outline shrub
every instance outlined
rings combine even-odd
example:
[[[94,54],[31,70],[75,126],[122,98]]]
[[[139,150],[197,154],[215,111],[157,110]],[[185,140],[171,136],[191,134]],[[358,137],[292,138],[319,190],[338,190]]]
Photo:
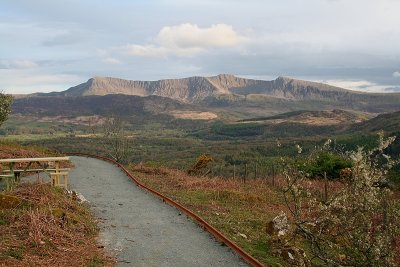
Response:
[[[316,177],[323,177],[326,172],[326,174],[328,179],[335,179],[340,178],[340,174],[342,169],[348,168],[352,168],[352,163],[350,159],[349,159],[344,156],[334,152],[323,151],[318,153],[315,158],[311,158],[311,160],[307,163],[305,168],[307,173],[313,178]]]
[[[393,193],[385,184],[388,172],[395,163],[390,157],[383,152],[393,142],[394,138],[384,139],[381,134],[378,148],[368,151],[360,148],[349,154],[353,164],[350,178],[343,182],[344,186],[331,195],[329,199],[322,201],[304,186],[304,174],[295,167],[286,163],[284,173],[286,184],[284,194],[293,219],[292,222],[294,235],[300,236],[307,245],[309,257],[314,265],[335,266],[399,266],[399,259],[396,259],[400,232],[400,223],[398,219],[400,215],[400,207],[396,198]]]

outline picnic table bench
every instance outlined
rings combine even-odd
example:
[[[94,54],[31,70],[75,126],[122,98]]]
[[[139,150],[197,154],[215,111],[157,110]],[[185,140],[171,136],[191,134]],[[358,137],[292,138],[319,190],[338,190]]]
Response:
[[[0,175],[0,179],[5,178],[9,181],[10,179],[19,180],[20,178],[20,174],[24,172],[34,172],[38,174],[38,180],[39,178],[39,173],[42,172],[49,174],[53,186],[61,186],[67,189],[68,183],[68,174],[69,168],[61,168],[59,163],[69,161],[69,157],[45,157],[41,158],[24,158],[4,159],[0,159],[0,165],[6,165],[8,168],[4,169]]]

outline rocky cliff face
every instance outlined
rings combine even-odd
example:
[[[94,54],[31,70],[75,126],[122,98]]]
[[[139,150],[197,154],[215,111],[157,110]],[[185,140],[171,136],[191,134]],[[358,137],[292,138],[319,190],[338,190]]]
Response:
[[[156,81],[133,81],[107,77],[95,77],[82,84],[72,87],[65,91],[59,94],[63,96],[77,96],[98,95],[119,94],[143,96],[148,96],[153,95],[171,98],[177,100],[188,103],[200,101],[206,97],[215,94],[224,89],[221,89],[206,78],[202,77],[193,77],[181,79],[172,79]]]
[[[315,100],[324,99],[328,98],[334,100],[339,96],[344,96],[350,94],[354,94],[354,92],[341,88],[319,83],[307,81],[293,79],[285,77],[278,77],[277,79],[270,81],[258,81],[258,83],[253,83],[252,85],[240,88],[233,88],[231,91],[238,94],[242,94],[246,95],[253,94],[261,94],[281,98],[296,100],[311,99]]]
[[[210,77],[193,77],[181,79],[171,79],[155,81],[135,81],[106,77],[95,77],[82,84],[72,87],[65,91],[60,93],[53,93],[50,95],[67,96],[76,96],[99,95],[120,94],[142,96],[148,96],[153,95],[166,97],[186,103],[198,103],[206,98],[221,95],[236,95],[247,96],[251,95],[251,98],[261,95],[284,99],[297,100],[312,100],[341,101],[350,102],[363,100],[368,101],[381,97],[377,94],[360,93],[320,83],[299,80],[283,77],[270,81],[257,80],[241,78],[226,74]]]

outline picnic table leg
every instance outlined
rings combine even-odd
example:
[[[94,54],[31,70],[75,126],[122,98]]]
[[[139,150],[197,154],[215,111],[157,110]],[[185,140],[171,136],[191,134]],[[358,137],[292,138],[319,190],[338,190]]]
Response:
[[[49,176],[51,176],[51,180],[52,186],[56,186],[56,175],[52,174]]]
[[[59,185],[60,183],[60,175],[58,173],[60,172],[59,169],[59,162],[57,161],[55,161],[55,167],[56,171],[55,169],[56,174],[57,174],[55,180],[56,178],[56,185]]]

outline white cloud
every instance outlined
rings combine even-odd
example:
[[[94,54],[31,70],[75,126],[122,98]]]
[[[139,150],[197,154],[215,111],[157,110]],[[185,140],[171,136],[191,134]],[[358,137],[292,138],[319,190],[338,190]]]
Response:
[[[124,53],[128,55],[144,57],[152,57],[156,58],[165,57],[170,53],[169,49],[168,49],[164,47],[157,47],[153,45],[127,45],[125,46],[120,48],[119,50]]]
[[[400,71],[396,71],[395,72],[394,71],[392,75],[394,76],[392,77],[399,78],[400,78]]]
[[[186,23],[175,26],[167,26],[162,28],[152,43],[144,45],[133,44],[122,47],[119,50],[129,55],[145,57],[167,57],[170,55],[181,57],[190,57],[206,51],[211,48],[219,48],[234,47],[244,43],[248,40],[244,37],[236,33],[231,25],[223,24],[219,24],[213,25],[207,28],[202,28],[195,24]]]
[[[220,47],[229,47],[237,45],[243,42],[245,38],[236,33],[231,25],[223,24],[217,24],[207,28],[201,28],[194,24],[185,23],[177,26],[165,27],[162,28],[157,37],[157,41],[160,45],[168,47],[187,48],[197,48]]]
[[[368,92],[382,93],[385,92],[393,92],[395,91],[393,87],[394,86],[387,85],[383,85],[372,82],[365,80],[325,80],[321,81],[318,82],[320,82],[339,87],[355,91]]]
[[[0,69],[25,69],[34,68],[38,67],[38,64],[33,61],[29,60],[22,60],[16,59],[18,60],[0,60]]]
[[[115,58],[111,57],[107,57],[103,59],[103,63],[104,62],[108,64],[117,65],[115,64],[119,64],[123,63],[119,60]]]

